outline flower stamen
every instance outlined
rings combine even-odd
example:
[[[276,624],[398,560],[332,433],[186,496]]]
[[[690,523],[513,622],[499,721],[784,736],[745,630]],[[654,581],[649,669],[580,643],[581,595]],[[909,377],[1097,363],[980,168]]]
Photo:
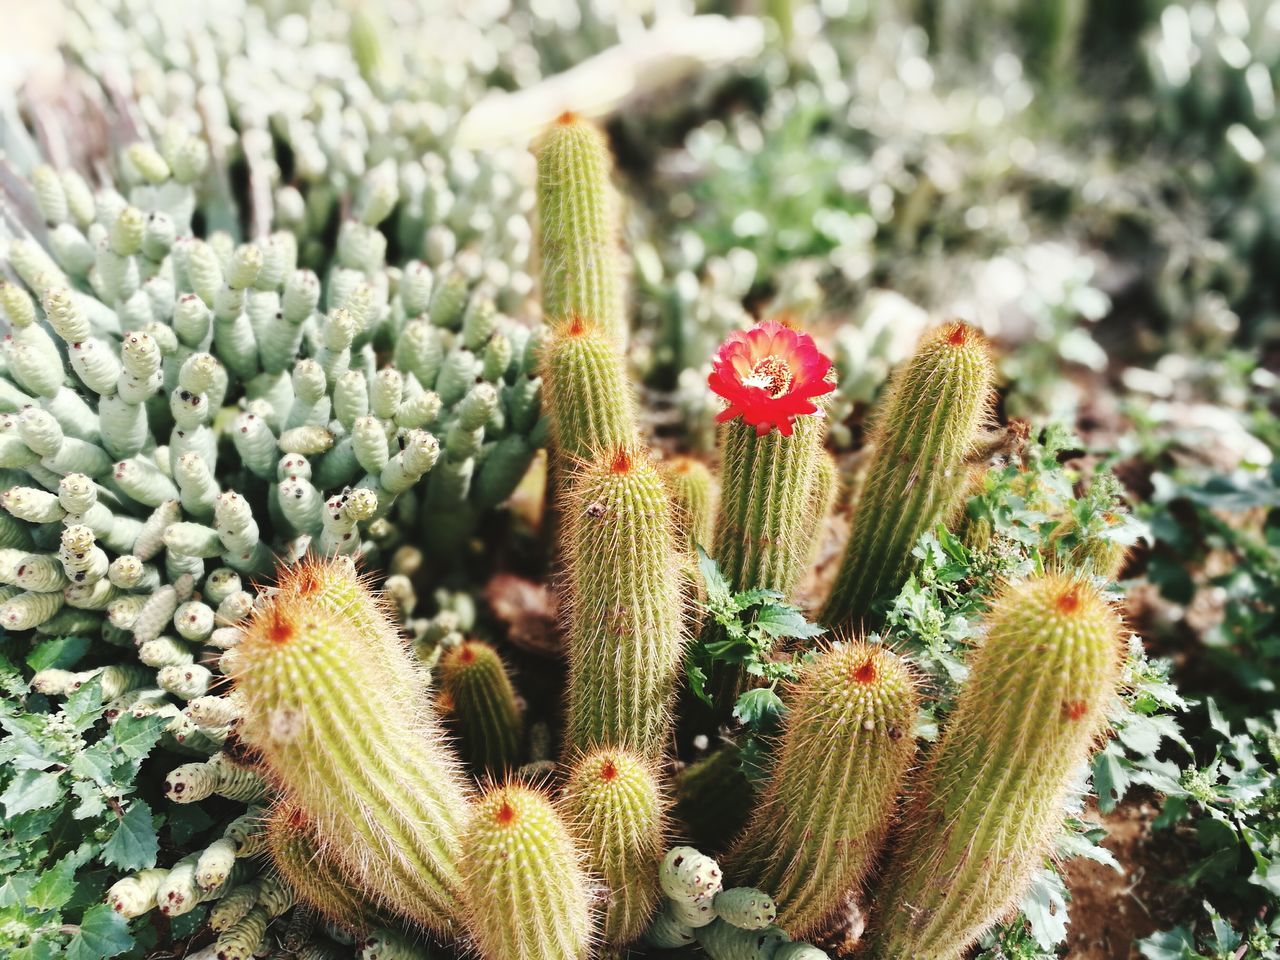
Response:
[[[781,397],[790,389],[793,379],[791,368],[785,360],[775,355],[771,355],[762,359],[753,366],[750,373],[740,381],[744,386],[757,387],[765,390],[770,398],[775,399]]]

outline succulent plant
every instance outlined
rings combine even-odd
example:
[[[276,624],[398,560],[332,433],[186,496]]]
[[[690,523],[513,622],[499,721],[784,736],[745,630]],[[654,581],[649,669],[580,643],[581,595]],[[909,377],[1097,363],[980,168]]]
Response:
[[[452,930],[460,913],[458,860],[468,792],[455,760],[442,743],[442,731],[428,701],[423,672],[379,604],[347,560],[304,563],[290,571],[269,603],[258,608],[245,627],[232,675],[244,704],[243,737],[261,752],[271,776],[303,806],[322,845],[385,908],[440,932]],[[367,856],[369,848],[399,851],[389,858]],[[382,691],[376,703],[368,699],[369,690]]]
[[[1118,687],[1121,661],[1120,621],[1104,597],[1086,581],[1074,575],[1053,574],[1007,586],[987,614],[986,635],[973,660],[971,675],[939,742],[912,787],[902,831],[891,853],[873,931],[878,956],[955,958],[1013,907],[1063,822],[1063,797],[1107,724],[1107,712]]]
[[[498,653],[491,645],[475,640],[466,640],[461,643],[444,650],[437,665],[442,693],[461,735],[460,753],[475,769],[499,772],[516,764],[523,739],[523,718],[510,677]]]
[[[570,827],[586,849],[591,871],[602,878],[609,892],[603,924],[603,937],[608,944],[624,944],[634,941],[643,932],[656,905],[658,893],[656,866],[660,858],[664,829],[664,797],[651,761],[626,750],[603,748],[584,755],[574,765],[565,784],[561,803]]]
[[[993,370],[988,346],[979,333],[962,323],[952,323],[931,334],[894,378],[877,423],[871,465],[855,511],[853,527],[832,592],[821,615],[824,622],[835,625],[872,619],[876,601],[897,589],[906,578],[911,551],[921,534],[950,519],[964,491],[968,475],[964,461],[976,443],[978,431],[989,411]]]
[[[485,960],[585,960],[593,939],[591,907],[586,875],[569,833],[550,801],[536,790],[508,784],[486,792],[472,806],[462,843],[463,893],[471,932]]]
[[[681,617],[682,604],[677,542],[666,488],[651,456],[639,447],[623,445],[581,467],[566,500],[563,536],[569,585],[567,646],[570,660],[567,739],[573,750],[585,751],[602,746],[626,747],[656,759],[666,746],[675,682],[685,638]]]
[[[777,923],[790,933],[813,933],[851,891],[859,890],[873,866],[891,827],[899,792],[915,754],[913,731],[919,700],[910,671],[900,659],[884,647],[854,642],[832,646],[805,665],[792,690],[774,773],[742,837],[726,859],[727,876],[769,893],[778,904]]]

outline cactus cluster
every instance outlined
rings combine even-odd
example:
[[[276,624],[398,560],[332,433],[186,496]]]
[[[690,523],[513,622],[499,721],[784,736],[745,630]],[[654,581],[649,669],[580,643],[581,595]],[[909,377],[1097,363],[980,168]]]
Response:
[[[175,804],[223,798],[237,811],[200,850],[116,880],[106,900],[123,917],[181,916],[208,904],[209,957],[242,960],[273,950],[323,959],[344,943],[371,960],[424,956],[429,940],[493,960],[586,960],[595,952],[694,945],[713,960],[814,960],[834,914],[875,888],[871,939],[878,958],[955,957],[1010,909],[1061,824],[1064,791],[1098,739],[1118,680],[1119,623],[1087,574],[1114,574],[1114,558],[1088,551],[1089,537],[1064,525],[1052,573],[1009,584],[993,602],[958,705],[915,773],[920,690],[909,659],[868,637],[764,654],[795,663],[764,791],[753,798],[731,744],[669,784],[682,665],[689,642],[724,648],[740,640],[719,623],[704,630],[690,560],[698,546],[712,554],[730,590],[786,600],[811,560],[822,521],[851,480],[825,449],[836,376],[816,342],[785,316],[731,334],[712,360],[709,388],[722,399],[719,480],[702,461],[664,457],[642,428],[628,366],[627,291],[618,243],[619,210],[603,133],[574,115],[561,116],[537,147],[543,330],[507,316],[525,307],[531,195],[514,160],[448,148],[449,116],[431,111],[425,68],[370,10],[342,17],[352,36],[341,55],[262,36],[267,13],[252,6],[241,22],[194,40],[175,19],[158,17],[156,44],[133,50],[142,137],[118,158],[118,184],[93,191],[71,168],[32,167],[21,236],[5,237],[0,303],[9,330],[0,359],[0,626],[12,634],[83,635],[129,652],[85,670],[42,669],[32,687],[62,697],[96,678],[108,700],[107,717],[163,715],[166,747],[190,761],[170,767],[164,793]],[[907,578],[918,539],[956,518],[992,399],[991,350],[974,328],[956,322],[930,335],[896,375],[879,418],[847,548],[822,620],[841,631],[873,620]],[[482,511],[508,500],[545,441],[551,445],[552,520],[567,673],[560,761],[550,761],[545,723],[526,725],[516,681],[466,593],[437,593],[433,617],[418,616],[416,587],[468,544]],[[747,821],[720,864],[689,846],[665,850],[691,797],[719,795]],[[76,5],[71,43],[85,77],[107,78],[111,22],[88,3]],[[180,67],[186,38],[220,83],[159,83]],[[719,691],[724,715],[755,675],[728,670]],[[309,89],[304,104],[254,91]],[[231,183],[248,183],[243,216]],[[292,22],[333,30],[321,15]]]

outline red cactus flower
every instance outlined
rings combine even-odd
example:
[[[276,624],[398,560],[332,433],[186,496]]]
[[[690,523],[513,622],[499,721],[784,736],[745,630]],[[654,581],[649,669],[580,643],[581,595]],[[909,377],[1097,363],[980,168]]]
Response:
[[[708,382],[712,390],[727,401],[727,408],[716,417],[719,423],[740,416],[763,437],[776,426],[783,436],[791,435],[796,416],[816,414],[818,408],[811,400],[835,390],[835,384],[826,378],[833,363],[818,349],[811,336],[768,319],[749,330],[732,332],[716,352]]]

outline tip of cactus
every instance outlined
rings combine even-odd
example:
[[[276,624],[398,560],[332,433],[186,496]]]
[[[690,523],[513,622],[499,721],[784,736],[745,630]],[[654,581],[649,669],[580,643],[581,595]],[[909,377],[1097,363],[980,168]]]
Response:
[[[975,332],[967,323],[956,321],[946,325],[943,329],[941,337],[948,345],[959,347],[967,344]]]
[[[1065,616],[1069,616],[1078,612],[1082,605],[1080,586],[1075,583],[1068,583],[1057,596],[1054,602],[1056,609]]]
[[[610,472],[617,474],[623,474],[628,473],[632,469],[633,461],[632,453],[628,448],[622,447],[614,451],[610,458]]]
[[[867,658],[861,665],[851,667],[850,677],[855,682],[862,684],[869,684],[874,682],[877,677],[877,671],[875,663],[874,655]]]
[[[580,121],[580,116],[572,110],[565,110],[557,117],[555,123],[559,126],[566,126],[574,124]]]
[[[618,768],[615,762],[611,759],[606,759],[602,764],[597,772],[597,776],[600,781],[606,783],[614,781],[618,775]]]
[[[516,809],[508,799],[503,799],[499,806],[493,814],[493,822],[500,826],[505,826],[510,825],[516,822],[518,818],[518,814]]]
[[[264,636],[271,642],[279,644],[286,643],[294,637],[296,630],[292,620],[283,609],[276,607],[271,610],[266,620],[264,628]]]

